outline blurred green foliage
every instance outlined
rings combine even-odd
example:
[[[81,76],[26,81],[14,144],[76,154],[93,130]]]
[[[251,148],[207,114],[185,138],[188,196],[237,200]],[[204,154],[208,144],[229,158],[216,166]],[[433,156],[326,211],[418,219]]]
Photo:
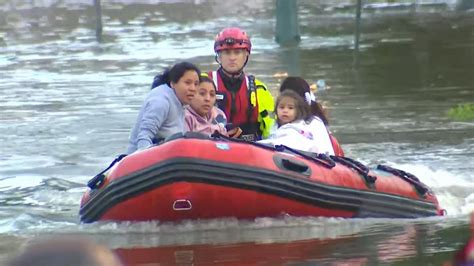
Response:
[[[464,104],[460,104],[457,106],[450,109],[447,114],[451,118],[455,120],[462,121],[467,121],[474,120],[474,103],[466,103]]]

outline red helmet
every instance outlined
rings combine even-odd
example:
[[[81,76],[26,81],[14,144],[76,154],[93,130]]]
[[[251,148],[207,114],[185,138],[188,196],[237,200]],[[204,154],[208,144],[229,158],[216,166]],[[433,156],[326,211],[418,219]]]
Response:
[[[250,54],[251,50],[251,42],[249,36],[243,31],[239,28],[235,27],[229,27],[231,28],[226,28],[216,35],[214,46],[214,50],[216,53],[223,50],[230,49],[246,49]]]

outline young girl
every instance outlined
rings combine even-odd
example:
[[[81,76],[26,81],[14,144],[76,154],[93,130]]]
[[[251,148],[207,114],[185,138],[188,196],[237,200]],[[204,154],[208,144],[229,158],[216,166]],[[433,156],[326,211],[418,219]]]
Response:
[[[329,125],[329,122],[325,113],[325,111],[312,92],[309,85],[303,78],[294,76],[290,76],[285,79],[282,83],[279,90],[281,93],[285,91],[290,90],[295,92],[301,97],[305,100],[306,104],[310,107],[310,111],[314,119],[311,124],[314,126],[314,131],[315,131],[322,136],[316,140],[323,151],[324,149],[331,155],[344,156],[344,153],[340,145],[335,137],[331,133],[328,129]],[[325,124],[323,129],[322,124]]]
[[[190,105],[185,108],[185,131],[199,132],[208,135],[210,135],[216,131],[224,135],[228,135],[225,128],[226,122],[226,118],[224,112],[215,106],[216,98],[216,87],[212,80],[205,76],[200,76],[200,85],[194,98],[190,101]]]
[[[310,107],[300,95],[292,90],[286,90],[281,93],[277,99],[275,111],[277,115],[277,123],[268,140],[259,141],[262,143],[281,144],[299,150],[320,153],[327,153],[331,154],[332,148],[326,144],[330,144],[329,137],[325,126],[322,120],[312,115]]]

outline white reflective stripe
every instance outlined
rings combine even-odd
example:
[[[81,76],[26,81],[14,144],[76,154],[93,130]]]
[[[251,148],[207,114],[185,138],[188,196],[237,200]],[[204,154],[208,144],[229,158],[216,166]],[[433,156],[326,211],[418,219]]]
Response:
[[[246,80],[246,85],[248,90],[250,90],[249,83],[249,77],[247,76],[245,76]]]
[[[218,86],[217,75],[217,71],[213,71],[212,74],[212,78],[214,83],[216,87],[216,91],[220,90],[219,89]]]

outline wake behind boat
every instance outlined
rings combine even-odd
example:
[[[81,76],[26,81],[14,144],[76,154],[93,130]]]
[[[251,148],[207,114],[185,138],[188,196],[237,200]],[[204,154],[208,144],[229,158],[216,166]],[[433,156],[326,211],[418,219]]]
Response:
[[[253,219],[259,217],[278,217],[282,215],[356,218],[375,217],[400,218],[411,218],[444,215],[433,192],[416,177],[404,171],[381,165],[374,169],[368,169],[365,165],[346,157],[328,156],[321,154],[304,153],[284,146],[270,147],[260,144],[234,140],[222,137],[211,138],[195,133],[187,133],[176,136],[162,144],[143,151],[126,156],[110,170],[108,174],[100,174],[88,183],[89,189],[82,198],[80,212],[81,221],[88,223],[98,221],[143,221],[154,220],[174,222],[187,219],[208,219],[230,217],[241,219]]]

